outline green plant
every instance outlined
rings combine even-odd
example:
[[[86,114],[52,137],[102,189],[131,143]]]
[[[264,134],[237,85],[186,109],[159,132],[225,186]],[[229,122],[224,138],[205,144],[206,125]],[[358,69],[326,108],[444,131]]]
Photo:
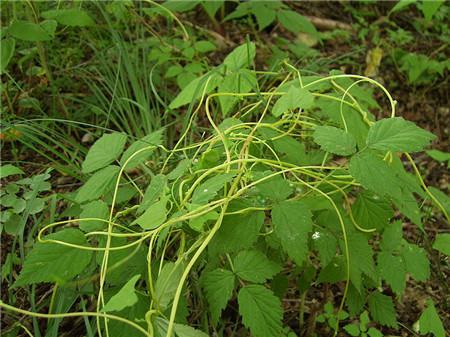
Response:
[[[127,145],[128,138],[120,133],[106,133],[92,145],[82,165],[82,172],[88,176],[86,182],[67,198],[68,204],[59,221],[40,227],[36,243],[27,255],[21,271],[12,286],[12,290],[42,283],[52,283],[52,299],[64,297],[58,311],[55,300],[48,300],[30,312],[0,301],[0,306],[8,312],[55,320],[82,316],[86,331],[92,335],[120,337],[141,334],[145,336],[200,336],[234,334],[247,329],[256,337],[278,336],[290,329],[302,330],[305,301],[311,288],[325,284],[340,301],[326,305],[323,317],[338,334],[343,318],[356,317],[366,309],[378,327],[398,328],[394,298],[383,291],[389,287],[397,295],[403,294],[408,274],[420,283],[430,277],[428,251],[404,238],[401,221],[393,216],[398,210],[404,221],[414,224],[424,238],[428,238],[422,215],[422,205],[432,203],[448,220],[447,196],[437,196],[428,189],[409,153],[422,151],[436,136],[395,115],[396,102],[382,85],[370,78],[333,72],[327,76],[307,76],[287,62],[276,72],[251,70],[257,47],[250,41],[232,51],[220,65],[185,86],[169,105],[172,110],[188,106],[189,122],[174,148],[166,148],[161,132],[156,131]],[[373,98],[368,83],[385,94],[389,103],[389,117],[376,121],[370,110],[383,111]],[[285,323],[282,300],[286,297],[300,302],[298,321]],[[209,124],[202,138],[190,138],[190,132],[201,114]],[[283,278],[295,284],[289,294],[279,290],[276,281]],[[448,238],[443,237],[434,243],[440,251]],[[364,323],[359,333],[375,334]],[[148,161],[152,153],[160,154],[160,161]],[[402,158],[412,166],[412,173],[405,169]],[[70,302],[61,294],[71,293]],[[71,269],[66,268],[66,260],[71,260]],[[359,321],[367,322],[363,312]],[[39,325],[35,324],[35,334],[39,334]]]
[[[368,337],[382,337],[383,335],[379,330],[373,327],[367,327],[370,322],[369,315],[367,311],[364,311],[360,316],[359,320],[359,324],[354,323],[344,326],[344,330],[352,336]]]

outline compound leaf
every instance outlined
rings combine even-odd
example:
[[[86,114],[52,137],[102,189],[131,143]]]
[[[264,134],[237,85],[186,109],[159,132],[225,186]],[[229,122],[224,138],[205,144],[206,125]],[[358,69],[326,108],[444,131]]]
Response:
[[[21,272],[14,285],[14,287],[44,282],[54,282],[60,284],[70,280],[74,277],[82,272],[89,263],[92,256],[92,251],[66,246],[59,243],[51,242],[38,242],[26,258]],[[44,238],[46,240],[55,240],[77,245],[86,246],[86,241],[83,233],[77,229],[69,228],[49,235]],[[70,268],[66,265],[70,260]]]
[[[266,337],[279,336],[281,332],[283,312],[279,298],[273,294],[273,292],[261,285],[249,285],[242,288],[239,292],[238,297],[239,311],[242,316],[244,325],[249,328],[253,336],[258,337]]]
[[[226,306],[228,302],[232,296],[233,291],[235,282],[235,276],[231,271],[223,269],[217,269],[205,273],[203,277],[202,284],[206,294],[210,309],[212,321],[216,324],[218,321],[222,311]]]
[[[420,128],[413,123],[405,120],[401,117],[395,117],[380,120],[371,126],[367,138],[367,147],[374,149],[391,151],[412,152],[420,151],[436,138],[433,134]]]

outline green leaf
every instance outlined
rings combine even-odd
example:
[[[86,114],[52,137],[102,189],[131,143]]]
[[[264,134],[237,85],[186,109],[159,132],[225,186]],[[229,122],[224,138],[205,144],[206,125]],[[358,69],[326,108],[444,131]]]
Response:
[[[220,9],[224,2],[224,0],[217,0],[213,1],[203,1],[202,4],[205,10],[211,18],[214,18],[217,11]]]
[[[267,27],[268,26],[275,20],[276,16],[276,12],[273,7],[273,4],[277,4],[272,2],[267,2],[269,3],[252,3],[252,12],[255,16],[258,24],[258,30],[260,31]]]
[[[264,180],[256,185],[256,187],[260,195],[271,200],[276,201],[281,201],[285,200],[293,193],[294,187],[287,180],[283,179],[281,175],[276,175],[272,177]],[[255,180],[262,179],[268,175],[274,173],[270,171],[265,171],[267,172],[255,173]]]
[[[215,44],[210,41],[206,40],[202,41],[198,41],[194,43],[194,48],[198,51],[202,53],[204,53],[216,50],[217,48]]]
[[[0,179],[2,179],[12,175],[21,175],[25,173],[19,168],[11,164],[7,164],[5,165],[0,166]]]
[[[22,40],[29,41],[47,41],[52,40],[53,36],[46,31],[42,25],[37,24],[27,21],[16,20],[12,23],[8,29],[8,33],[15,38]]]
[[[415,152],[423,150],[436,136],[427,131],[420,128],[413,123],[405,120],[401,117],[395,117],[380,120],[371,126],[367,138],[367,145],[369,148],[381,150],[405,152]]]
[[[15,47],[15,40],[11,38],[6,38],[8,39],[2,39],[0,43],[0,74],[4,74],[3,73],[6,69],[14,53]]]
[[[314,25],[305,17],[292,10],[282,10],[277,13],[278,20],[286,29],[295,34],[302,32],[307,33],[313,36],[318,36],[318,33]]]
[[[410,273],[413,278],[417,281],[425,281],[429,278],[430,274],[430,263],[426,251],[416,245],[405,242],[403,249],[401,253],[403,258],[405,262],[406,272]]]
[[[174,330],[175,334],[179,337],[207,337],[209,336],[205,333],[199,330],[194,328],[187,325],[179,324],[174,324]]]
[[[427,302],[427,308],[424,310],[419,319],[419,325],[420,333],[423,334],[432,333],[436,337],[445,337],[445,330],[442,322],[437,312],[433,302],[430,298]]]
[[[235,252],[241,249],[250,248],[256,241],[261,228],[264,222],[264,211],[249,211],[241,214],[234,214],[225,216],[219,229],[214,237],[208,247],[210,254],[214,256],[223,253]],[[238,207],[234,207],[233,210],[238,210],[252,205],[238,203]],[[230,205],[236,205],[236,203]]]
[[[395,222],[386,227],[384,230],[380,247],[381,247],[382,250],[387,251],[393,251],[399,248],[401,245],[403,234],[402,224],[401,221],[395,221]]]
[[[122,152],[126,142],[127,138],[126,134],[117,133],[105,134],[99,139],[95,142],[89,150],[85,159],[82,165],[82,173],[89,173],[95,171],[104,167],[111,163],[116,159],[117,159]]]
[[[63,25],[70,26],[76,26],[80,27],[89,26],[93,26],[95,23],[93,19],[84,11],[79,9],[59,9],[55,10],[51,10],[47,11],[41,13],[42,17],[49,19],[54,19],[59,23]]]
[[[397,326],[396,313],[394,305],[392,301],[391,297],[382,294],[378,292],[375,292],[370,295],[368,299],[369,309],[371,316],[375,321],[381,324],[389,327],[396,328]]]
[[[192,102],[200,98],[203,93],[208,94],[218,86],[221,81],[221,77],[215,73],[208,73],[199,77],[192,81],[176,96],[174,100],[170,103],[169,108],[174,109]],[[209,85],[206,87],[207,83]]]
[[[241,251],[234,259],[233,263],[234,267],[234,271],[236,275],[245,280],[256,283],[263,283],[266,279],[270,279],[276,274],[280,272],[282,268],[277,264],[266,257],[262,252],[255,250]]]
[[[383,334],[377,329],[373,327],[370,327],[368,330],[367,334],[371,337],[383,337]]]
[[[162,310],[166,309],[170,303],[174,298],[177,287],[182,275],[183,271],[182,265],[180,263],[176,264],[172,262],[166,262],[163,267],[157,279],[155,287],[155,299],[157,303]]]
[[[209,305],[212,321],[216,325],[220,317],[222,311],[226,306],[229,300],[231,299],[235,283],[235,276],[231,271],[223,269],[215,269],[215,270],[207,272],[203,275],[202,281],[202,285],[205,291],[207,300]]]
[[[345,326],[344,325],[344,330],[351,336],[360,336],[360,331],[358,325],[354,324],[349,324]]]
[[[167,184],[167,177],[163,175],[159,174],[152,177],[151,181],[144,194],[141,204],[138,209],[139,214],[145,210],[157,201],[163,194],[166,188]]]
[[[274,234],[280,239],[282,247],[290,257],[294,260],[297,265],[301,265],[308,254],[308,241],[309,233],[312,229],[312,215],[309,209],[302,202],[296,201],[284,201],[274,206],[271,213],[274,226]]]
[[[441,252],[446,255],[450,256],[450,234],[438,234],[433,244],[433,248],[440,251]]]
[[[316,250],[318,250],[321,266],[324,267],[328,265],[336,255],[337,245],[337,239],[333,234],[328,231],[324,229],[325,230],[315,231],[312,237],[314,246]]]
[[[256,54],[256,48],[254,42],[249,42],[251,43],[246,43],[236,48],[230,53],[227,56],[222,63],[230,70],[236,72],[242,68],[249,68],[253,61]]]
[[[396,5],[390,10],[390,14],[391,13],[399,11],[404,8],[412,4],[417,2],[417,0],[401,0],[396,3]]]
[[[321,146],[322,150],[333,153],[339,155],[346,156],[355,153],[356,149],[356,140],[351,134],[347,133],[343,130],[330,126],[316,126],[313,136],[315,142]]]
[[[238,296],[239,312],[242,316],[243,324],[249,329],[253,336],[258,337],[271,337],[280,335],[282,328],[282,323],[283,311],[280,300],[268,289],[261,285],[248,285],[240,289]]]
[[[444,209],[449,215],[450,213],[450,197],[446,194],[444,193],[440,190],[432,186],[428,187],[428,188],[431,193],[440,203]],[[437,205],[434,206],[437,207]]]
[[[90,261],[92,256],[92,251],[65,246],[61,244],[52,242],[38,242],[26,257],[22,270],[14,285],[16,287],[44,282],[51,282],[63,284],[78,275],[86,268]],[[56,240],[77,245],[87,246],[86,240],[83,233],[79,230],[70,228],[49,235],[43,238],[46,240]],[[68,261],[70,261],[70,269],[68,266]]]
[[[163,197],[158,201],[150,206],[142,215],[133,222],[133,224],[137,223],[139,225],[144,229],[150,230],[158,227],[166,221],[167,217],[167,207],[166,209],[167,202],[167,198]]]
[[[223,189],[226,185],[228,183],[232,180],[236,173],[226,173],[224,174],[220,174],[208,179],[204,182],[199,185],[194,191],[192,198],[192,204],[199,205],[203,205],[215,197],[219,191]]]
[[[300,88],[293,85],[289,88],[287,93],[277,100],[273,107],[272,112],[274,116],[278,117],[289,110],[293,110],[297,108],[307,109],[313,105],[314,100],[314,96],[306,89]]]
[[[127,164],[126,169],[132,169],[146,161],[154,151],[154,149],[142,150],[147,147],[161,145],[162,141],[163,129],[160,130],[153,132],[146,136],[138,140],[131,144],[129,148],[124,152],[120,160],[120,165],[124,166],[126,161],[133,155],[138,151],[143,150],[143,151],[133,157]]]
[[[361,272],[368,276],[373,280],[377,280],[377,276],[373,259],[373,254],[372,247],[368,243],[367,237],[364,234],[356,232],[348,235],[348,246],[350,258],[350,276],[351,280],[355,286],[359,289],[361,282]],[[341,247],[342,251],[344,250],[343,243],[341,240]]]
[[[350,159],[349,170],[350,174],[355,178],[357,182],[361,183],[363,187],[381,196],[388,195],[396,197],[401,197],[403,187],[401,182],[395,174],[392,167],[376,154],[368,151],[364,151],[353,156],[351,160]]]
[[[432,1],[422,1],[421,4],[421,9],[426,21],[430,21],[439,8],[444,2],[444,0],[434,0]]]
[[[370,229],[375,228],[380,231],[387,226],[394,213],[393,209],[387,201],[372,193],[366,192],[368,191],[364,191],[359,194],[352,208],[353,215],[355,220],[359,226],[366,229]]]
[[[381,252],[378,256],[378,267],[379,275],[390,285],[392,290],[398,295],[402,294],[405,288],[406,282],[406,274],[404,262],[401,256],[395,256],[388,252]]]
[[[218,88],[218,93],[247,93],[253,88],[257,87],[257,81],[255,73],[246,69],[243,69],[238,72],[234,72],[226,76]],[[219,96],[219,100],[221,107],[223,115],[226,116],[230,111],[239,99],[238,97],[230,96]]]
[[[87,218],[97,218],[107,220],[109,217],[109,209],[107,204],[101,200],[95,200],[82,206],[82,211],[80,215],[80,219]],[[107,223],[102,221],[94,220],[87,221],[80,221],[79,228],[85,232],[88,232],[100,230],[107,228]]]
[[[80,203],[97,199],[101,197],[113,187],[116,180],[118,176],[120,169],[118,166],[110,165],[98,171],[88,179],[88,180],[78,191],[76,195],[75,200]]]
[[[139,279],[141,275],[138,274],[134,276],[107,302],[102,311],[106,312],[115,311],[120,311],[126,308],[134,305],[138,300],[135,289],[135,284]]]
[[[432,149],[425,152],[430,156],[430,157],[437,161],[442,162],[446,162],[444,161],[450,162],[450,153]],[[448,164],[450,164],[449,162]]]

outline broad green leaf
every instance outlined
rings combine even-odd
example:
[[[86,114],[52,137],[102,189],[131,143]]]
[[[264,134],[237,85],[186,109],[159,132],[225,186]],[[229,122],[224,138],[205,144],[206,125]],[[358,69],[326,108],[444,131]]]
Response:
[[[264,180],[256,185],[256,187],[260,195],[271,200],[276,201],[282,201],[289,197],[292,193],[294,189],[293,185],[286,180],[282,178],[279,174]],[[259,174],[255,174],[255,180],[262,179],[272,173],[274,173],[270,171],[266,171]]]
[[[191,10],[197,6],[200,2],[195,0],[189,1],[169,0],[162,2],[163,6],[171,11],[176,12],[185,12]]]
[[[82,165],[82,173],[89,173],[95,171],[104,167],[108,165],[117,159],[122,152],[126,142],[127,138],[126,134],[116,133],[110,134],[105,134],[99,139],[95,142],[89,150],[85,159]]]
[[[80,215],[80,219],[89,218],[97,218],[101,219],[108,220],[109,214],[109,208],[107,204],[101,200],[95,200],[82,206],[82,211]],[[102,221],[94,220],[87,221],[80,221],[79,228],[85,232],[88,232],[100,230],[107,228],[107,223]]]
[[[330,263],[332,259],[336,256],[337,246],[337,239],[333,234],[328,231],[324,229],[325,230],[318,230],[313,233],[312,236],[314,247],[319,253],[320,263],[323,268]]]
[[[246,69],[243,69],[238,72],[234,72],[226,76],[218,88],[218,93],[248,93],[251,89],[256,87],[257,83],[255,73]],[[239,99],[238,97],[230,96],[219,96],[219,100],[221,107],[223,115],[226,116],[230,111]]]
[[[162,144],[162,135],[164,130],[160,129],[138,140],[131,144],[129,148],[124,152],[120,160],[120,165],[124,166],[126,161],[132,156],[134,157],[127,163],[126,169],[132,169],[146,161],[154,151],[154,149],[148,147],[154,147]],[[135,155],[134,154],[141,150],[143,151]],[[150,148],[147,150],[142,150],[145,148]]]
[[[242,316],[243,324],[250,329],[251,334],[256,337],[271,337],[280,335],[282,328],[283,309],[279,298],[274,295],[270,290],[261,285],[247,285],[240,289],[238,296],[239,312]]]
[[[234,173],[223,173],[225,174],[220,174],[208,179],[199,185],[194,191],[192,195],[192,204],[199,205],[203,205],[215,197],[221,189],[222,190],[225,186],[225,185],[231,181],[235,175]]]
[[[425,281],[429,278],[430,274],[430,263],[426,251],[416,245],[408,243],[405,240],[403,249],[401,253],[403,258],[405,262],[406,272],[410,274],[417,281],[421,282]]]
[[[346,262],[344,256],[335,256],[328,265],[321,269],[319,275],[317,279],[317,283],[325,283],[323,282],[332,283],[336,283],[344,280],[347,278],[346,271]]]
[[[368,336],[371,337],[383,337],[384,335],[377,329],[373,327],[370,327],[367,332]]]
[[[167,185],[167,178],[163,175],[159,174],[152,177],[151,181],[144,194],[141,205],[139,206],[138,211],[139,215],[143,211],[148,209],[148,207],[156,202],[163,194]]]
[[[163,267],[157,279],[155,286],[155,299],[159,307],[163,310],[167,308],[170,303],[173,299],[183,271],[182,265],[180,263],[176,264],[172,262],[166,262]]]
[[[175,324],[174,326],[174,330],[175,334],[179,337],[208,337],[208,335],[202,331],[194,328],[187,325],[179,324]]]
[[[202,6],[203,6],[205,10],[211,18],[214,18],[217,11],[220,9],[224,2],[224,0],[217,0],[213,1],[206,1],[202,2]]]
[[[392,301],[391,297],[382,294],[378,292],[373,292],[368,299],[369,310],[372,318],[377,322],[381,324],[389,327],[396,328],[397,326],[396,313],[394,305]]]
[[[429,156],[435,160],[440,161],[438,162],[443,162],[447,161],[449,166],[450,164],[450,153],[432,149],[425,152],[429,155]]]
[[[360,330],[358,326],[359,325],[353,324],[348,324],[344,326],[344,330],[351,336],[360,336]]]
[[[256,54],[256,48],[254,42],[249,42],[251,43],[246,43],[236,48],[230,53],[226,57],[222,63],[230,70],[234,72],[238,71],[242,68],[249,68],[253,61]]]
[[[70,26],[77,26],[81,27],[88,26],[93,26],[95,23],[93,19],[84,11],[79,9],[58,9],[56,10],[49,10],[41,13],[42,17],[49,19],[54,19],[59,23],[63,25]]]
[[[42,243],[38,242],[27,256],[23,265],[21,272],[13,286],[16,287],[44,282],[49,282],[63,284],[78,275],[86,268],[90,261],[92,256],[92,252],[88,250],[70,247],[58,243],[50,242]],[[76,245],[87,246],[87,243],[83,233],[77,229],[69,228],[46,236],[44,239],[49,240],[56,240]],[[68,261],[70,261],[70,269],[68,266]]]
[[[175,180],[182,176],[185,172],[190,166],[191,164],[191,160],[186,158],[179,161],[178,165],[167,175],[167,179],[170,180]]]
[[[433,195],[439,202],[447,213],[450,214],[450,197],[446,194],[444,193],[440,190],[432,186],[428,187],[429,190]],[[434,206],[437,207],[437,206],[433,201]]]
[[[363,187],[381,196],[388,195],[398,198],[402,196],[402,185],[391,166],[376,154],[368,151],[364,151],[355,155],[354,155],[350,161],[349,168],[350,174],[355,178],[357,182],[361,183]]]
[[[215,73],[208,73],[190,82],[175,98],[170,104],[169,106],[171,109],[175,109],[179,107],[187,104],[193,102],[202,96],[204,91],[206,95],[217,87],[221,81],[221,77]]]
[[[120,170],[119,166],[110,165],[98,171],[90,177],[87,181],[77,192],[75,199],[78,203],[82,203],[88,201],[94,200],[99,198],[112,189],[117,178]]]
[[[289,110],[293,110],[299,108],[303,109],[307,109],[313,105],[314,100],[314,96],[306,89],[300,88],[293,85],[289,89],[287,93],[277,100],[273,107],[272,112],[274,116],[278,117]]]
[[[134,305],[138,300],[135,289],[136,282],[138,281],[141,275],[135,275],[110,299],[103,308],[102,311],[106,312],[115,311],[120,311],[126,308]]]
[[[380,247],[385,251],[391,251],[398,250],[400,247],[402,242],[403,232],[402,225],[401,221],[395,221],[395,222],[387,226],[384,230]]]
[[[215,211],[211,211],[207,213],[190,219],[189,220],[189,226],[194,230],[198,232],[202,232],[207,221],[214,221],[218,219],[219,217],[219,213]],[[195,206],[197,205],[191,205],[195,207],[188,210],[193,210],[198,207]]]
[[[212,321],[216,325],[220,317],[222,311],[226,306],[229,300],[231,299],[235,283],[235,276],[231,271],[223,269],[215,269],[215,270],[207,272],[203,275],[202,282],[203,287],[205,291],[207,300],[209,305]]]
[[[7,164],[5,165],[0,166],[0,179],[2,179],[12,175],[21,175],[25,173],[19,168],[11,164]]]
[[[144,229],[150,230],[154,229],[163,224],[167,217],[167,207],[166,209],[167,202],[167,198],[163,197],[160,200],[153,204],[138,218],[132,223],[136,223]]]
[[[388,252],[381,252],[378,256],[377,263],[378,261],[378,266],[379,275],[390,285],[392,290],[398,295],[402,294],[405,288],[406,282],[406,274],[404,262],[401,256],[395,256]]]
[[[274,234],[280,239],[282,247],[286,252],[300,267],[308,254],[308,241],[309,233],[312,229],[312,215],[309,209],[302,202],[296,201],[284,201],[274,206],[271,213],[274,226]]]
[[[3,73],[6,69],[14,53],[15,47],[15,40],[11,38],[6,38],[8,39],[2,39],[0,42],[0,74],[4,74]]]
[[[338,155],[347,156],[355,153],[356,149],[356,141],[354,137],[350,134],[341,129],[336,128],[331,126],[316,126],[313,136],[315,142],[321,146],[322,150],[333,153]]]
[[[259,31],[263,30],[265,28],[271,24],[275,20],[276,16],[276,12],[273,7],[273,4],[277,5],[277,3],[275,2],[257,2],[255,3],[251,3],[253,4],[252,9],[253,14],[255,15],[258,26]]]
[[[427,131],[420,128],[413,123],[405,120],[401,117],[381,119],[371,126],[367,138],[367,145],[369,148],[388,151],[411,152],[415,152],[423,150],[436,136]]]
[[[234,259],[233,263],[234,267],[234,271],[236,275],[243,279],[247,281],[258,283],[263,283],[267,279],[273,278],[272,277],[281,271],[281,267],[277,264],[266,257],[262,252],[255,250],[247,250],[239,253]]]
[[[377,276],[373,259],[373,254],[372,247],[368,243],[367,237],[364,234],[356,232],[348,235],[348,247],[350,258],[350,276],[351,280],[355,286],[359,289],[361,284],[361,273],[363,273],[369,277],[373,280],[377,280]],[[343,243],[344,242],[340,241],[341,246],[341,250],[344,251]]]
[[[120,311],[120,316],[129,320],[139,325],[144,329],[148,328],[147,327],[147,323],[145,320],[146,314],[150,305],[149,296],[136,292],[138,300],[135,304]],[[137,336],[142,334],[136,330],[136,328],[122,322],[115,320],[108,320],[108,326],[109,336],[120,337],[132,337]],[[116,315],[118,313],[113,313]]]
[[[318,36],[318,33],[314,25],[305,17],[292,10],[282,10],[277,13],[278,21],[288,30],[295,34],[302,32],[307,33],[313,36]]]
[[[433,248],[440,251],[441,252],[446,255],[450,256],[450,234],[438,234],[433,244]]]
[[[41,25],[26,21],[17,20],[12,23],[8,29],[8,33],[15,38],[22,40],[29,41],[47,41],[52,40],[53,36],[46,31]]]
[[[359,194],[352,208],[353,215],[355,220],[360,227],[367,229],[375,228],[380,231],[387,226],[394,213],[393,209],[389,203],[375,194],[364,191]]]
[[[419,319],[419,329],[421,334],[431,333],[436,337],[445,337],[445,330],[442,322],[437,312],[433,302],[430,298],[427,302],[427,308],[424,310]]]
[[[194,43],[194,48],[198,51],[204,53],[212,51],[217,49],[216,45],[210,41],[206,40],[202,40],[204,41],[198,41]]]
[[[240,249],[249,248],[256,242],[258,235],[263,224],[265,216],[263,211],[250,211],[240,214],[227,215],[225,216],[219,229],[214,237],[208,247],[210,254],[214,256],[219,254],[239,251]],[[237,204],[241,207],[235,207],[234,210],[237,210],[251,206],[247,204]]]
[[[430,21],[439,8],[444,2],[444,0],[434,0],[432,1],[422,1],[420,6],[424,16],[427,21]]]

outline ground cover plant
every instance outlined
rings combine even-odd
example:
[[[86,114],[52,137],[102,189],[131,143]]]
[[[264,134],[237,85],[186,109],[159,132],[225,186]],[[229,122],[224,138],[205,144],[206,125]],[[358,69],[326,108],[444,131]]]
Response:
[[[66,26],[59,34],[94,26],[94,13],[106,23],[94,36],[107,47],[87,47],[102,57],[94,66],[78,73],[90,95],[86,100],[59,94],[56,85],[41,89],[55,95],[45,105],[73,116],[72,108],[81,109],[83,117],[73,120],[56,115],[44,115],[41,107],[31,119],[13,114],[17,99],[8,97],[22,86],[8,72],[6,81],[17,88],[3,91],[10,111],[2,130],[2,146],[10,150],[10,161],[1,165],[2,297],[2,332],[7,336],[256,336],[380,336],[389,335],[446,336],[445,298],[448,293],[448,260],[450,241],[448,230],[432,230],[434,221],[443,221],[448,227],[449,199],[444,190],[429,185],[416,158],[426,155],[448,167],[448,153],[431,148],[437,136],[399,115],[397,100],[376,76],[351,75],[340,70],[317,71],[323,60],[301,67],[314,53],[299,62],[291,62],[287,53],[300,53],[299,48],[281,48],[286,38],[269,47],[258,44],[260,31],[278,24],[290,33],[306,34],[323,44],[331,37],[317,30],[290,2],[246,3],[176,2],[147,2],[82,3],[76,9],[30,4],[36,16]],[[213,28],[219,26],[219,16],[226,22],[249,20],[250,33],[239,44],[211,39],[217,32],[189,24],[189,11],[203,11]],[[15,41],[31,31],[48,34],[48,22],[13,21],[7,28],[1,69],[5,72],[15,50]],[[413,285],[437,283],[443,293],[436,297],[425,291],[412,319],[405,322],[403,304]],[[22,157],[30,156],[30,149],[48,160],[50,168],[29,175]],[[435,72],[426,70],[409,80],[414,87],[430,83],[446,71],[445,67]],[[428,21],[440,10],[420,2],[416,5]],[[275,54],[262,68],[258,64],[258,54],[268,49]],[[364,11],[353,9],[362,26],[366,25]],[[144,42],[133,47],[129,36],[150,43],[150,52]],[[389,13],[405,10],[407,3],[399,2]],[[380,61],[368,61],[368,68],[380,68]],[[216,54],[222,43],[229,46],[226,53]],[[298,28],[291,17],[307,23]],[[46,55],[37,53],[42,67]],[[312,46],[301,45],[300,50],[311,51]],[[19,24],[27,25],[26,29],[11,29]],[[415,71],[403,66],[409,77]],[[146,23],[134,30],[135,22]],[[373,47],[368,54],[376,57]]]

